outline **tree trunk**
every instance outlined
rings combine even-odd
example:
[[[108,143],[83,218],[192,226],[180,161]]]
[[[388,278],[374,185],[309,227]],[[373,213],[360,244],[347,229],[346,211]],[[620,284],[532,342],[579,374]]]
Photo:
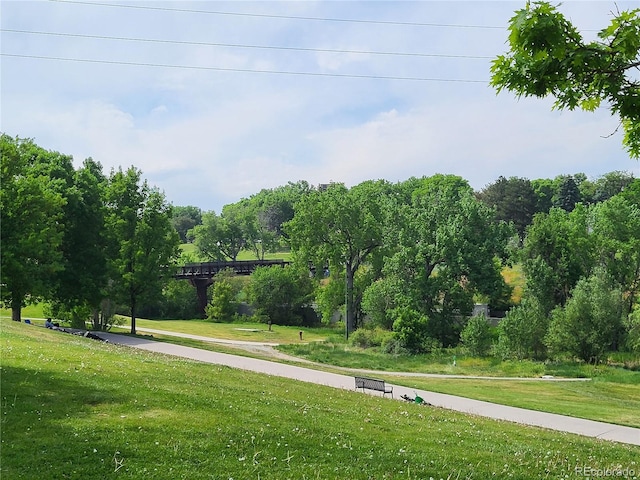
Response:
[[[92,311],[92,319],[93,329],[97,331],[102,330],[100,320],[100,312],[99,308],[94,308]]]
[[[135,298],[133,295],[131,298],[131,334],[134,335],[136,334],[136,303]]]
[[[346,262],[345,266],[346,284],[345,302],[346,318],[346,339],[349,339],[349,334],[353,329],[354,322],[353,299],[354,277],[354,273],[350,262]]]
[[[21,322],[21,304],[18,302],[12,302],[11,308],[12,310],[12,320],[14,321]]]

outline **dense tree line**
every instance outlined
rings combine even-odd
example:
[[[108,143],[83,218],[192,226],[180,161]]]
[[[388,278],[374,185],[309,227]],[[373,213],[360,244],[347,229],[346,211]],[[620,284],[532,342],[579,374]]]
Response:
[[[42,149],[29,140],[1,136],[2,159],[2,301],[12,308],[13,320],[19,320],[22,305],[46,299],[54,315],[82,326],[89,318],[96,329],[106,328],[116,308],[131,316],[134,332],[136,315],[188,318],[196,317],[195,294],[190,284],[170,279],[180,239],[193,241],[202,260],[234,260],[242,249],[262,260],[267,253],[291,249],[292,266],[259,269],[247,283],[225,274],[215,280],[207,316],[220,321],[235,318],[239,301],[250,303],[257,318],[275,323],[312,324],[311,304],[326,322],[341,310],[347,334],[362,342],[370,325],[388,331],[386,350],[418,353],[462,343],[478,355],[490,350],[492,338],[485,321],[468,320],[475,303],[488,303],[492,310],[508,310],[493,346],[503,357],[542,358],[567,354],[597,363],[608,349],[637,349],[640,345],[638,302],[640,285],[640,181],[623,172],[612,172],[594,180],[580,174],[533,180],[502,177],[476,193],[464,178],[451,175],[411,178],[403,182],[367,181],[349,188],[338,183],[314,187],[303,181],[268,190],[224,207],[219,215],[192,207],[172,207],[161,192],[147,184],[135,167],[103,173],[101,165],[89,158],[75,170],[70,157]],[[501,273],[506,264],[521,266],[526,282],[522,302],[516,306]]]
[[[568,354],[596,363],[608,349],[638,348],[638,290],[640,283],[640,181],[623,172],[612,172],[590,181],[584,174],[566,175],[551,179],[501,178],[481,191],[475,193],[464,179],[450,175],[416,178],[394,184],[383,181],[366,181],[349,189],[340,183],[307,188],[291,202],[293,214],[279,226],[279,243],[290,247],[296,266],[288,276],[279,266],[254,277],[248,292],[267,292],[261,299],[247,295],[268,319],[296,324],[304,321],[303,315],[290,313],[313,301],[325,321],[342,308],[348,336],[363,326],[377,326],[390,331],[388,347],[416,353],[463,343],[476,353],[490,351],[492,342],[488,324],[468,319],[475,302],[487,302],[492,309],[509,310],[494,342],[495,351],[504,356],[539,358]],[[526,281],[523,302],[515,306],[500,270],[507,264],[521,265]],[[259,307],[267,302],[268,292],[274,293],[275,305],[283,309]],[[316,277],[312,296],[307,278],[310,264]],[[356,341],[366,343],[360,333]],[[251,203],[245,199],[235,206]],[[290,295],[275,295],[286,290]]]
[[[76,171],[70,156],[45,150],[28,139],[14,138],[4,134],[0,138],[0,149],[2,160],[0,203],[2,219],[2,302],[11,307],[13,320],[21,321],[21,308],[32,301],[47,300],[55,317],[68,319],[74,326],[83,327],[89,318],[97,330],[109,327],[116,305],[125,305],[132,320],[132,330],[135,334],[135,319],[140,304],[157,296],[178,253],[179,237],[170,222],[172,211],[163,194],[142,180],[140,171],[133,167],[104,174],[101,165],[89,158]]]

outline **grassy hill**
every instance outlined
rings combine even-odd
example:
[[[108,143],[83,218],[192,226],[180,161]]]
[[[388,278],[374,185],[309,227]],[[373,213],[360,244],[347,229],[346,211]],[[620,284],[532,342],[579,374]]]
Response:
[[[190,255],[197,259],[195,261],[208,261],[199,257],[197,251],[195,244],[191,243],[180,244],[180,247],[182,253]],[[282,252],[268,253],[265,254],[265,259],[268,260],[276,259],[285,260],[285,261],[290,259],[290,251],[280,251]],[[256,257],[253,251],[249,250],[242,250],[239,254],[237,258],[239,260],[255,260]]]
[[[575,476],[576,468],[608,469],[637,468],[640,448],[511,424],[398,401],[170,357],[113,345],[1,319],[2,445],[0,464],[1,478],[113,479],[117,478],[192,479],[334,479],[523,478],[562,478]]]

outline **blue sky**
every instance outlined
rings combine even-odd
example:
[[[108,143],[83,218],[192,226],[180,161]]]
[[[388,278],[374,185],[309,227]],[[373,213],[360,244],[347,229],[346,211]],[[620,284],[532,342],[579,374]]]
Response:
[[[640,177],[639,164],[622,149],[618,121],[605,107],[594,113],[552,111],[550,99],[517,99],[508,91],[498,95],[488,85],[491,58],[506,51],[507,21],[526,2],[448,1],[285,2],[143,1],[2,1],[0,130],[10,135],[33,138],[41,147],[72,155],[77,166],[88,156],[100,161],[105,170],[134,165],[176,205],[192,205],[219,213],[223,206],[260,191],[304,179],[313,185],[339,181],[351,186],[369,179],[405,180],[409,177],[447,173],[463,176],[477,190],[503,176],[539,178],[582,172],[593,178],[613,170],[629,171]],[[611,20],[613,11],[640,7],[640,2],[566,2],[559,9],[590,39]]]

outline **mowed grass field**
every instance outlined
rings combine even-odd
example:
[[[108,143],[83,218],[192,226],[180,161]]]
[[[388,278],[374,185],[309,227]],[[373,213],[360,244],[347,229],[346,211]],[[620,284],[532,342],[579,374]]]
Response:
[[[394,383],[417,389],[457,395],[507,405],[640,428],[640,372],[609,365],[594,366],[581,364],[521,361],[500,361],[494,358],[474,358],[458,354],[455,367],[450,355],[395,356],[349,346],[342,341],[342,331],[330,328],[306,329],[274,325],[271,332],[265,324],[240,323],[225,324],[202,320],[179,321],[138,319],[137,323],[140,335],[152,335],[155,339],[204,349],[284,361],[256,350],[245,350],[222,345],[144,332],[144,328],[169,331],[216,338],[281,344],[276,348],[284,353],[315,362],[311,367],[344,373],[350,369],[377,370],[376,376]],[[387,372],[403,372],[467,376],[463,379],[404,376],[393,375]],[[544,375],[571,378],[588,378],[588,381],[575,382],[531,380]],[[495,377],[521,377],[528,380],[500,380]],[[114,331],[127,332],[129,328],[127,323],[123,329]],[[494,377],[489,379],[469,378],[475,376]],[[303,331],[303,342],[299,338],[299,331]]]
[[[299,479],[572,478],[585,468],[604,471],[639,470],[640,447],[625,445],[480,418],[355,392],[314,385],[140,351],[1,319],[0,323],[2,419],[1,478],[112,479],[118,478],[191,479]]]
[[[200,258],[199,253],[194,243],[185,243],[180,245],[181,253],[192,256],[196,262],[203,262],[208,260]],[[290,259],[291,255],[289,251],[282,251],[280,252],[269,252],[264,255],[265,260],[279,259],[287,261]],[[241,250],[236,259],[242,261],[247,260],[255,260],[256,256],[254,252],[250,250]]]

